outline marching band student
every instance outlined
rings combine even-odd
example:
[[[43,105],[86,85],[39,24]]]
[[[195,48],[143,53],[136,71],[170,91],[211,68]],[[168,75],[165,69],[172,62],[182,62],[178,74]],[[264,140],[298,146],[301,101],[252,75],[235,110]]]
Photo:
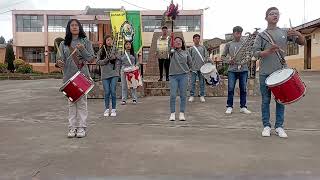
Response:
[[[171,114],[169,120],[174,122],[175,118],[176,98],[177,94],[177,90],[179,89],[180,103],[180,109],[179,120],[184,121],[185,121],[185,114],[184,116],[185,110],[187,93],[188,77],[192,64],[191,56],[185,47],[185,44],[182,38],[178,37],[177,36],[174,40],[175,51],[171,54],[170,68],[169,71],[170,72],[169,76],[170,80],[170,108]]]
[[[195,92],[195,88],[197,76],[199,78],[200,94],[200,100],[201,102],[205,102],[205,97],[204,99],[205,93],[205,80],[203,76],[200,71],[200,69],[205,63],[209,62],[209,56],[205,46],[201,45],[200,44],[200,35],[198,34],[194,34],[193,37],[194,46],[190,47],[188,50],[192,59],[191,86],[189,101],[189,102],[193,102],[194,100]]]
[[[121,75],[122,93],[122,100],[121,104],[126,106],[128,94],[128,87],[126,77],[124,70],[125,68],[134,66],[138,67],[139,65],[137,57],[134,52],[132,45],[133,44],[129,41],[125,41],[124,45],[125,51],[121,57],[120,56],[121,64],[121,72],[120,70]],[[133,104],[137,104],[137,89],[135,88],[129,88],[131,89],[132,97]]]
[[[262,99],[261,107],[262,115],[262,121],[264,128],[262,132],[262,137],[268,137],[271,135],[270,110],[271,92],[268,88],[265,82],[266,78],[271,74],[286,65],[284,61],[285,51],[284,53],[283,49],[287,49],[287,41],[291,41],[296,42],[301,45],[304,45],[305,40],[301,33],[292,29],[288,30],[280,29],[277,25],[279,18],[279,10],[275,7],[271,7],[266,11],[265,18],[268,24],[267,29],[265,30],[257,36],[254,45],[254,55],[256,58],[260,58],[260,67],[259,74],[260,88]],[[284,138],[288,137],[283,128],[285,106],[276,102],[276,115],[275,130],[278,136]]]
[[[159,69],[159,80],[157,81],[162,81],[163,77],[163,67],[165,67],[166,79],[166,81],[169,81],[169,72],[170,60],[169,56],[170,52],[170,47],[169,43],[171,40],[169,35],[168,34],[168,28],[165,26],[164,26],[160,29],[162,30],[162,34],[157,41],[157,47],[156,54],[155,54],[158,59]]]
[[[113,44],[113,40],[111,36],[107,35],[104,39],[103,45],[99,52],[98,53],[98,59],[96,63],[98,65],[100,65],[101,69],[101,79],[103,83],[104,93],[105,108],[104,115],[105,117],[109,116],[109,115],[113,117],[116,116],[116,87],[120,74],[120,62],[117,55],[117,50],[115,46]],[[111,100],[112,106],[111,113],[110,110],[110,97],[111,95]]]
[[[67,82],[73,75],[80,71],[84,74],[91,79],[88,67],[85,63],[94,61],[94,53],[91,42],[87,38],[82,26],[77,19],[71,19],[68,23],[66,29],[66,33],[64,41],[60,43],[56,66],[63,68],[63,83]],[[81,99],[74,103],[68,100],[69,106],[69,114],[68,118],[69,122],[68,138],[76,137],[80,138],[86,136],[87,120],[88,115],[87,104],[87,97],[85,94]]]
[[[234,57],[239,49],[240,49],[242,42],[241,38],[243,29],[239,26],[237,26],[233,28],[233,34],[234,40],[228,43],[227,43],[221,56],[222,59],[227,61],[229,65],[228,70],[228,90],[227,107],[226,114],[231,114],[233,110],[233,106],[234,92],[237,79],[239,79],[240,97],[240,112],[245,114],[249,114],[251,113],[247,108],[246,103],[247,87],[248,71],[248,67],[246,64],[242,65],[237,65],[236,62],[240,60],[234,58],[242,58],[240,57]],[[227,54],[228,55],[232,58],[227,60],[226,59]]]

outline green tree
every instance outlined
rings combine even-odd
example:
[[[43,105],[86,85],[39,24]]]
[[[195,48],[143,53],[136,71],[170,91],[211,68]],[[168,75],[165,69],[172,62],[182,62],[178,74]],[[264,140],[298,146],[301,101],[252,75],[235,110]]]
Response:
[[[8,44],[6,47],[5,61],[8,63],[8,69],[10,72],[14,72],[14,68],[15,70],[13,62],[15,58],[12,44]]]
[[[4,37],[2,36],[0,36],[0,44],[5,44],[6,42]]]

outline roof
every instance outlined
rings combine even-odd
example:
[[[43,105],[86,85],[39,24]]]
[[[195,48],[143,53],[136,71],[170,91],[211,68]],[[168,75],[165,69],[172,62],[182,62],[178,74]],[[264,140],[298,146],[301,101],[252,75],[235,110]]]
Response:
[[[307,34],[311,33],[315,30],[320,27],[320,18],[319,18],[317,19],[316,19],[312,21],[305,23],[296,27],[294,27],[294,29],[299,31],[303,33],[303,34]]]
[[[121,9],[117,8],[92,8],[89,6],[87,6],[85,10],[85,14],[88,15],[106,15],[107,13],[111,11],[116,11]]]

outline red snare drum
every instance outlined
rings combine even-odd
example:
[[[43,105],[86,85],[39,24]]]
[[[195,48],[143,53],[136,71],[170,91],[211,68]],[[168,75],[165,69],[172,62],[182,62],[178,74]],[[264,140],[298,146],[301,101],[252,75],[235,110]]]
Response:
[[[70,101],[74,103],[78,101],[81,97],[85,95],[93,88],[94,84],[92,81],[93,80],[88,79],[84,74],[79,71],[65,83],[64,84],[60,89],[60,90]]]
[[[306,87],[305,85],[300,78],[299,74],[298,73],[295,69],[289,68],[285,68],[277,71],[276,71],[269,76],[267,78],[265,82],[266,84],[270,89],[275,99],[278,103],[286,105],[297,101],[303,97],[305,95],[306,91]]]
[[[142,86],[142,79],[139,71],[139,67],[137,66],[131,66],[129,67],[123,69],[123,70],[126,76],[127,84],[128,88],[134,88],[134,89],[138,87],[138,86]]]

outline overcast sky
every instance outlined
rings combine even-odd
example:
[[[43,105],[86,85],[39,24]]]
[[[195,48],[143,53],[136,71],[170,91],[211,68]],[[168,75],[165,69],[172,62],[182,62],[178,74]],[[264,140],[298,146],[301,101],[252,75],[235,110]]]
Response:
[[[298,26],[304,22],[308,22],[318,18],[320,18],[320,0],[235,0],[174,0],[174,3],[178,3],[181,10],[183,1],[183,9],[203,9],[208,7],[210,8],[204,11],[204,38],[207,39],[217,37],[224,38],[224,34],[230,33],[234,26],[239,25],[243,27],[245,32],[252,32],[256,26],[262,29],[266,28],[266,22],[264,19],[266,9],[272,6],[278,7],[280,11],[280,16],[279,27],[289,27],[289,18],[290,18],[293,26]],[[65,10],[84,10],[87,5],[93,8],[119,8],[123,6],[128,10],[137,10],[150,9],[154,10],[165,9],[171,0],[0,0],[0,35],[4,36],[6,40],[12,37],[12,31],[11,14],[10,10],[17,9]]]

